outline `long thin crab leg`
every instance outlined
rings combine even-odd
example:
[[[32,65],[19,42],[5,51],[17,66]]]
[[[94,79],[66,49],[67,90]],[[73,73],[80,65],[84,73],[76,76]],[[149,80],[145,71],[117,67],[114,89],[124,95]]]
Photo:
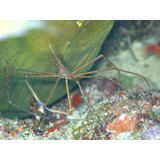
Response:
[[[70,98],[69,88],[68,83],[68,78],[66,76],[66,85],[67,95],[68,99],[69,107],[70,114],[72,114],[72,108]]]
[[[88,101],[84,93],[80,84],[78,80],[76,80],[76,84],[77,83],[82,94],[86,102],[93,114],[97,120],[98,120],[97,116],[96,116],[94,111],[92,107]]]
[[[75,71],[71,73],[75,75],[76,73],[90,64],[93,63],[99,59],[102,58],[110,64],[115,68],[117,68],[118,74],[118,82],[120,79],[120,73],[117,66],[110,61],[109,59],[104,56],[105,55],[100,54],[98,57],[89,62],[78,69]]]
[[[108,79],[112,81],[121,87],[125,90],[129,92],[132,98],[134,99],[136,106],[139,106],[139,105],[134,96],[132,93],[132,91],[127,88],[123,85],[112,78],[111,77],[103,76],[80,76],[80,78],[104,78]],[[142,112],[142,108],[140,107],[138,107],[141,114],[142,113],[144,112]],[[146,122],[145,122],[145,118],[144,118],[143,114],[142,115],[143,118],[146,125],[147,126]]]
[[[5,66],[4,68],[4,72],[6,80],[6,81],[0,89],[0,90],[5,87],[8,83],[9,80],[14,76],[25,77],[30,78],[28,77],[32,78],[30,77],[35,78],[43,78],[47,77],[45,78],[54,77],[59,77],[59,76],[58,74],[50,73],[41,72],[29,70],[22,69],[18,69],[11,67],[9,67]],[[7,69],[10,70],[18,71],[22,71],[26,72],[25,71],[33,73],[34,74],[21,74],[11,73],[8,77],[7,73]]]
[[[140,74],[136,73],[121,69],[112,67],[109,68],[108,68],[97,70],[92,71],[79,74],[75,75],[75,78],[79,78],[85,75],[91,74],[104,71],[111,70],[119,70],[119,71],[127,73],[138,76],[144,79],[150,90],[151,88],[146,78],[144,78],[146,77]]]
[[[7,82],[6,82],[1,86],[0,91],[7,85]]]
[[[48,98],[44,105],[44,115],[42,120],[42,124],[44,124],[46,115],[46,108],[48,104],[50,99],[51,99],[52,94],[53,96],[53,92],[54,92],[57,85],[60,79],[59,77],[58,77],[56,82],[52,89]]]
[[[73,74],[77,74],[76,73],[81,70],[85,67],[92,63],[93,63],[99,59],[102,58],[114,67],[117,68],[119,68],[117,66],[110,61],[103,55],[102,54],[100,55],[96,58],[84,65],[75,71],[71,73]],[[117,71],[118,71],[118,70],[117,69]]]
[[[48,108],[47,105],[51,97],[52,96],[55,89],[60,79],[58,76],[58,78],[50,93],[50,94],[45,104],[41,102],[40,98],[39,98],[29,83],[26,78],[28,77],[25,77],[24,79],[28,87],[32,93],[35,99],[39,105],[40,106],[40,110],[39,111],[43,113],[43,116],[42,121],[40,121],[38,125],[41,126],[42,129],[44,129],[44,127],[46,116],[46,111],[52,112],[55,113],[68,115],[68,113],[66,112],[61,111]],[[42,108],[43,106],[43,110]]]
[[[117,70],[118,72],[118,82],[120,78],[120,71],[123,72],[125,72],[131,74],[136,75],[144,79],[146,83],[150,90],[151,88],[147,80],[143,75],[132,72],[126,70],[120,69],[110,61],[103,55],[99,55],[98,57],[89,62],[78,69],[75,71],[71,73],[75,76],[73,77],[76,78],[80,78],[78,77],[83,75],[95,73],[109,70]],[[90,64],[95,62],[95,61],[99,59],[102,58],[113,66],[115,67],[110,67],[105,69],[97,70],[84,73],[78,74],[75,75],[75,73],[76,73],[82,69]]]
[[[33,114],[29,111],[22,108],[15,104],[11,101],[10,95],[8,87],[8,81],[9,81],[6,73],[5,75],[6,81],[5,86],[6,84],[7,92],[8,102],[12,105],[19,109],[24,111],[32,115]],[[3,85],[3,87],[4,87],[4,86]]]
[[[69,113],[63,111],[51,109],[51,108],[46,107],[46,110],[50,112],[60,114],[69,115]]]
[[[57,74],[52,73],[48,73],[33,71],[29,70],[19,69],[14,68],[5,66],[4,68],[4,72],[6,81],[2,86],[0,89],[0,92],[7,84],[8,86],[9,80],[14,76],[25,77],[29,78],[28,77],[32,78],[30,77],[35,78],[43,78],[47,77],[45,78],[54,77],[59,77],[59,75]],[[10,69],[17,71],[17,70],[21,71],[25,71],[35,73],[37,74],[21,74],[11,73],[8,77],[7,72],[7,71],[5,70]]]
[[[98,57],[92,60],[78,69],[76,71],[72,72],[73,75],[77,74],[76,73],[84,68],[92,63],[93,63],[99,59],[102,58],[115,68],[117,68],[118,74],[118,81],[120,81],[120,71],[119,71],[117,66],[110,61],[109,59],[104,56],[105,55],[100,54]],[[119,88],[118,89],[119,91]]]
[[[53,54],[56,59],[57,64],[60,64],[58,65],[62,64],[57,52],[57,51],[54,47],[53,49],[51,45],[48,41],[49,46],[52,51]]]
[[[127,91],[131,94],[132,94],[132,91],[130,90],[120,83],[112,78],[107,76],[78,76],[81,78],[105,78],[112,81]]]
[[[40,105],[44,105],[40,100],[40,99],[35,92],[27,80],[26,78],[25,81],[27,85],[32,93],[34,97],[38,103]],[[51,112],[55,113],[68,115],[68,113],[66,112],[61,111],[48,108],[47,106],[45,109],[45,110]],[[52,87],[55,88],[55,87],[56,86]],[[58,79],[58,81],[59,81],[59,80]],[[57,81],[57,83],[58,83],[58,82]],[[56,85],[57,85],[57,84],[56,83]],[[53,94],[53,93],[52,92],[52,94]]]
[[[52,77],[58,77],[58,75],[56,74],[50,74],[50,75],[43,73],[35,74],[17,74],[13,73],[8,76],[6,70],[6,69],[10,69],[10,67],[4,67],[5,78],[6,80],[5,84],[1,87],[1,89],[5,87],[6,85],[7,91],[8,102],[17,108],[26,112],[27,112],[32,115],[34,113],[27,111],[29,110],[26,110],[13,103],[10,97],[10,95],[8,87],[9,80],[14,76],[24,77],[23,78],[25,79],[29,77],[32,78],[38,78],[49,77],[47,78]],[[17,70],[18,69],[12,68],[13,70]],[[19,70],[21,70],[20,68]],[[24,69],[23,71],[25,71]],[[32,72],[34,73],[34,71]],[[35,73],[37,73],[36,71]]]
[[[47,106],[50,100],[52,95],[53,95],[53,91],[54,92],[57,85],[60,79],[60,77],[58,77],[56,82],[52,89],[48,98],[46,102],[45,101],[45,106]]]

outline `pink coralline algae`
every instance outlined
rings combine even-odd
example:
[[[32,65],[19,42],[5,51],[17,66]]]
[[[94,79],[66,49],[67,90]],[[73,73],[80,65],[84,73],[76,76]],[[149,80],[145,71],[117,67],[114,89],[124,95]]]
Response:
[[[88,100],[91,104],[96,104],[98,102],[108,98],[115,95],[118,89],[118,85],[110,80],[103,78],[95,78],[97,79],[93,79],[88,81],[84,81],[82,88],[83,88],[84,93],[86,96]]]
[[[149,129],[141,135],[141,139],[146,140],[160,140],[160,127],[159,126],[155,126]]]

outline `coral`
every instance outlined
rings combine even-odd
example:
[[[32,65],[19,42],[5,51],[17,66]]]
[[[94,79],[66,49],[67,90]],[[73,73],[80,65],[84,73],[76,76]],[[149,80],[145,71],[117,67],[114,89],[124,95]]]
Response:
[[[146,45],[146,52],[147,54],[151,53],[155,53],[159,55],[160,55],[160,41],[155,44],[153,45]]]
[[[130,132],[135,130],[136,122],[136,118],[137,120],[136,116],[130,117],[128,115],[122,114],[117,118],[113,121],[113,122],[108,125],[110,126],[108,126],[110,130],[115,130],[119,132],[126,132],[130,131]]]
[[[80,94],[75,94],[74,96],[73,94],[72,101],[72,107],[77,108],[79,103],[83,102],[82,101],[82,98],[78,95]]]
[[[159,122],[157,119],[157,113],[152,113],[154,114],[154,118],[149,115],[150,111],[153,111],[156,105],[157,107],[160,106],[159,99],[160,99],[159,95],[160,91],[143,91],[139,92],[134,92],[132,96],[125,92],[121,92],[117,95],[112,96],[94,105],[94,110],[96,115],[98,116],[99,120],[97,121],[94,116],[89,110],[85,110],[85,112],[81,113],[75,110],[73,117],[67,117],[70,119],[70,123],[69,123],[58,130],[48,135],[48,137],[58,139],[83,139],[87,140],[108,139],[144,139],[144,134],[148,134],[152,126],[158,126]]]

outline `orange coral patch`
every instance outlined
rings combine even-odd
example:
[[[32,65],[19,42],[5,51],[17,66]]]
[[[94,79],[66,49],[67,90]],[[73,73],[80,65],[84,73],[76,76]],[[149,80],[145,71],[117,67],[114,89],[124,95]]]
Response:
[[[130,116],[126,115],[122,118],[119,117],[111,123],[109,125],[109,129],[111,130],[115,130],[119,132],[123,132],[134,131],[136,123],[136,116],[134,116],[131,118]]]
[[[160,42],[157,43],[153,45],[147,45],[146,48],[146,52],[148,53],[152,53],[150,52],[154,53],[152,52],[159,54],[160,54]]]
[[[48,134],[55,131],[56,130],[65,125],[69,123],[70,122],[66,121],[66,119],[62,119],[62,120],[57,121],[56,120],[55,125],[58,125],[54,127],[48,129],[46,134],[45,137],[48,137]]]
[[[81,97],[77,94],[75,94],[72,99],[72,106],[75,108],[77,108],[79,103],[83,102],[82,101]]]

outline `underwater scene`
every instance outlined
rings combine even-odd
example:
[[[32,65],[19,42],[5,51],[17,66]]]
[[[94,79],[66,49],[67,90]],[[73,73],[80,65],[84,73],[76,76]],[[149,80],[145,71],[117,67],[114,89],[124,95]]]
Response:
[[[0,140],[160,140],[160,76],[159,72],[160,64],[160,21],[128,20],[29,20],[20,21],[12,20],[0,20],[0,123]]]

